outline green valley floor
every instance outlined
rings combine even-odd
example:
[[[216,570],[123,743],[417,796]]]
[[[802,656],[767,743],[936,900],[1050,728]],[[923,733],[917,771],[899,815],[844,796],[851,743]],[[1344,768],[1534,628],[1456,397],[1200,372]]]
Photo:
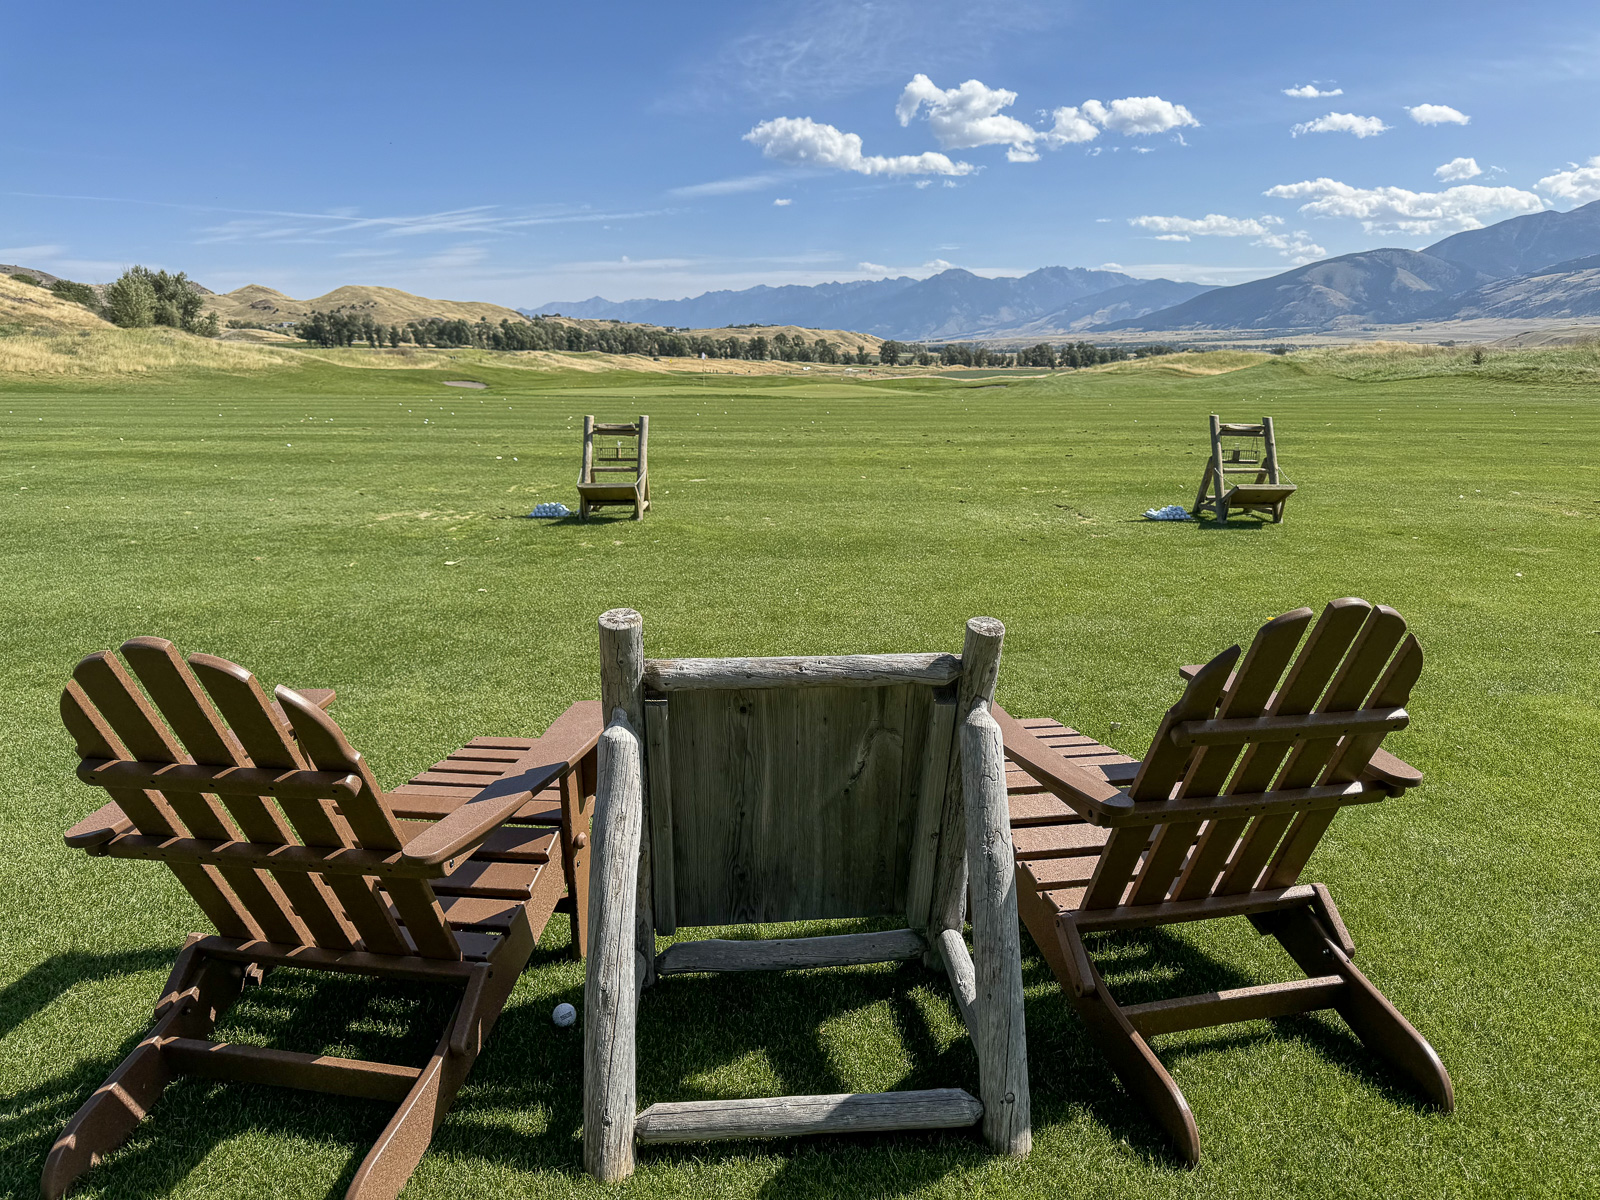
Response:
[[[406,1196],[1462,1197],[1600,1195],[1600,387],[1577,379],[1439,373],[1355,381],[1290,358],[1204,377],[1156,367],[1075,374],[868,380],[498,370],[486,361],[425,370],[341,369],[0,385],[0,1196],[30,1197],[54,1134],[141,1035],[177,948],[202,917],[164,868],[68,852],[60,832],[103,801],[78,781],[56,699],[78,657],[148,633],[245,663],[266,682],[337,688],[334,714],[390,786],[479,734],[536,734],[573,700],[598,695],[596,616],[614,605],[640,609],[651,657],[957,650],[966,617],[998,616],[1008,628],[997,696],[1013,714],[1056,717],[1137,756],[1180,687],[1175,667],[1207,658],[1286,609],[1353,594],[1400,609],[1428,655],[1408,729],[1387,744],[1428,776],[1406,799],[1344,812],[1307,870],[1337,898],[1366,972],[1438,1049],[1457,1087],[1455,1115],[1425,1111],[1331,1013],[1164,1037],[1155,1043],[1195,1110],[1205,1158],[1187,1171],[1122,1089],[1024,936],[1035,1149],[1026,1161],[997,1160],[966,1133],[645,1149],[631,1183],[608,1190],[581,1173],[581,1034],[551,1026],[552,1006],[581,1000],[583,974],[558,915]],[[782,975],[665,978],[641,1004],[639,1101],[974,1085],[977,1067],[943,979],[915,964]],[[337,1197],[390,1111],[377,1103],[190,1080],[175,1086],[127,1145],[82,1180],[81,1196]],[[425,1057],[445,1012],[428,993],[280,970],[231,1014],[219,1035],[302,1050]],[[1282,523],[1146,523],[1143,510],[1194,499],[1210,412],[1232,421],[1274,415],[1284,469],[1300,487]],[[1290,978],[1289,960],[1241,920],[1105,943],[1114,985],[1135,998]],[[583,414],[615,421],[650,414],[654,510],[643,520],[531,521],[536,502],[575,502]]]

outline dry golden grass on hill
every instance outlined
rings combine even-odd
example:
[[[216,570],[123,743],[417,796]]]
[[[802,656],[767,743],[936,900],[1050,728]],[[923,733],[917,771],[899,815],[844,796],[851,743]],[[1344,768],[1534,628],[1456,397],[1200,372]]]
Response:
[[[293,369],[299,365],[299,356],[294,352],[259,346],[242,346],[187,334],[172,328],[120,329],[91,316],[97,327],[48,329],[39,333],[0,337],[0,377],[74,377],[83,379],[207,370],[238,372]]]
[[[348,285],[308,300],[297,300],[264,285],[248,285],[228,293],[206,296],[206,311],[215,311],[224,326],[230,320],[252,321],[267,325],[298,321],[315,311],[370,315],[379,324],[394,325],[436,317],[448,320],[461,319],[476,323],[481,317],[496,325],[502,320],[523,321],[529,319],[511,308],[484,302],[464,302],[433,299],[382,286]],[[850,354],[864,348],[874,353],[883,339],[853,331],[805,329],[792,326],[751,326],[738,328],[698,329],[684,331],[691,336],[750,339],[762,335],[770,340],[781,334],[811,342],[823,337]],[[600,329],[626,323],[555,316],[542,319],[561,326]]]
[[[81,305],[59,298],[47,289],[0,276],[0,333],[54,333],[64,331],[111,329],[110,324]]]
[[[297,300],[262,285],[247,285],[231,292],[206,297],[206,310],[217,312],[220,322],[236,319],[271,324],[301,320],[312,311],[339,312],[368,315],[381,324],[400,324],[435,317],[473,321],[485,318],[494,324],[503,319],[524,320],[522,315],[507,307],[481,302],[461,302],[424,298],[393,288],[356,285],[340,287],[324,295],[307,300]]]

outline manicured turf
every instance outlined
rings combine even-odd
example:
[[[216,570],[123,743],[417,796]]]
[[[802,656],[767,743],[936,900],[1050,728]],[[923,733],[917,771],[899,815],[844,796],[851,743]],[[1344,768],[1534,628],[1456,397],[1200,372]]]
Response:
[[[1333,888],[1369,975],[1437,1047],[1458,1089],[1455,1116],[1424,1111],[1330,1014],[1157,1039],[1202,1131],[1203,1165],[1184,1171],[1118,1084],[1025,938],[1036,1150],[1025,1162],[996,1160],[968,1135],[815,1140],[644,1151],[628,1195],[1391,1196],[1575,1195],[1599,1189],[1600,881],[1599,411],[1594,386],[1451,376],[1361,384],[1275,362],[1205,379],[1149,369],[1068,377],[887,382],[548,374],[471,365],[487,392],[441,387],[464,371],[334,369],[126,384],[0,385],[0,636],[0,1194],[30,1196],[51,1138],[141,1034],[177,946],[202,918],[163,868],[68,853],[59,833],[102,800],[78,782],[55,700],[77,657],[147,632],[242,661],[268,682],[337,687],[336,717],[390,785],[480,733],[536,733],[572,700],[596,695],[595,616],[616,604],[639,608],[653,656],[957,649],[965,617],[993,614],[1008,625],[998,696],[1014,714],[1055,716],[1138,755],[1177,689],[1176,666],[1217,652],[1281,610],[1352,594],[1394,605],[1411,620],[1428,656],[1409,729],[1388,743],[1429,777],[1409,799],[1344,813],[1306,874]],[[909,967],[662,981],[641,1006],[640,1101],[976,1084],[975,1063],[940,977]],[[559,916],[406,1195],[430,1197],[602,1194],[580,1170],[580,1036],[550,1026],[552,1005],[581,999],[582,974]],[[83,1180],[86,1196],[337,1196],[390,1111],[378,1104],[190,1080],[173,1088],[127,1146]],[[222,1028],[232,1038],[374,1056],[424,1055],[447,1011],[427,993],[279,971]],[[1226,529],[1139,521],[1144,508],[1192,501],[1209,411],[1233,420],[1275,415],[1285,470],[1301,486],[1281,527],[1242,518]],[[1289,978],[1288,959],[1238,921],[1103,943],[1127,998]],[[538,500],[574,501],[579,431],[583,414],[651,416],[656,509],[645,521],[539,522],[522,518]]]

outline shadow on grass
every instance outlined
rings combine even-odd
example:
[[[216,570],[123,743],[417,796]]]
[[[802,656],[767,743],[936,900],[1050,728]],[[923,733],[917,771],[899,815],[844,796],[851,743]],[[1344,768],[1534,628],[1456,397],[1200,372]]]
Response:
[[[1163,928],[1088,935],[1087,948],[1119,1003],[1129,1005],[1254,985],[1263,982]],[[1432,1110],[1426,1100],[1410,1089],[1382,1057],[1367,1047],[1332,1010],[1241,1024],[1211,1027],[1186,1033],[1180,1041],[1160,1036],[1152,1046],[1169,1071],[1183,1059],[1289,1039],[1301,1043],[1380,1093],[1390,1103],[1419,1112]],[[1122,1103],[1095,1114],[1134,1145],[1130,1132],[1120,1128]],[[1115,1083],[1115,1090],[1151,1132],[1155,1129],[1153,1120]],[[1035,1060],[1035,1018],[1029,1009],[1030,1064]],[[1299,977],[1299,970],[1284,953],[1285,978]],[[1074,1020],[1075,1030],[1093,1046],[1089,1031]],[[1178,1163],[1158,1134],[1157,1140],[1174,1165]],[[1309,1111],[1317,1098],[1309,1092],[1303,1100]],[[1197,1114],[1203,1137],[1204,1120]],[[1062,1007],[1070,1008],[1062,996]]]

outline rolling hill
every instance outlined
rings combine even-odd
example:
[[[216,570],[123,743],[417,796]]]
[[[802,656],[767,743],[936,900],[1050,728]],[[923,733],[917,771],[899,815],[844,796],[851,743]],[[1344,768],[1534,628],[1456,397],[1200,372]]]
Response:
[[[1483,317],[1546,318],[1600,316],[1600,253],[1547,267],[1515,278],[1494,280],[1452,299],[1451,316],[1462,319]]]
[[[461,302],[424,298],[394,288],[358,285],[344,286],[310,300],[297,300],[263,285],[248,285],[227,293],[206,296],[206,310],[216,311],[221,321],[242,320],[274,325],[298,322],[313,310],[368,315],[381,324],[399,324],[436,317],[477,322],[481,317],[497,324],[501,319],[524,320],[523,315],[512,309],[483,302]]]

